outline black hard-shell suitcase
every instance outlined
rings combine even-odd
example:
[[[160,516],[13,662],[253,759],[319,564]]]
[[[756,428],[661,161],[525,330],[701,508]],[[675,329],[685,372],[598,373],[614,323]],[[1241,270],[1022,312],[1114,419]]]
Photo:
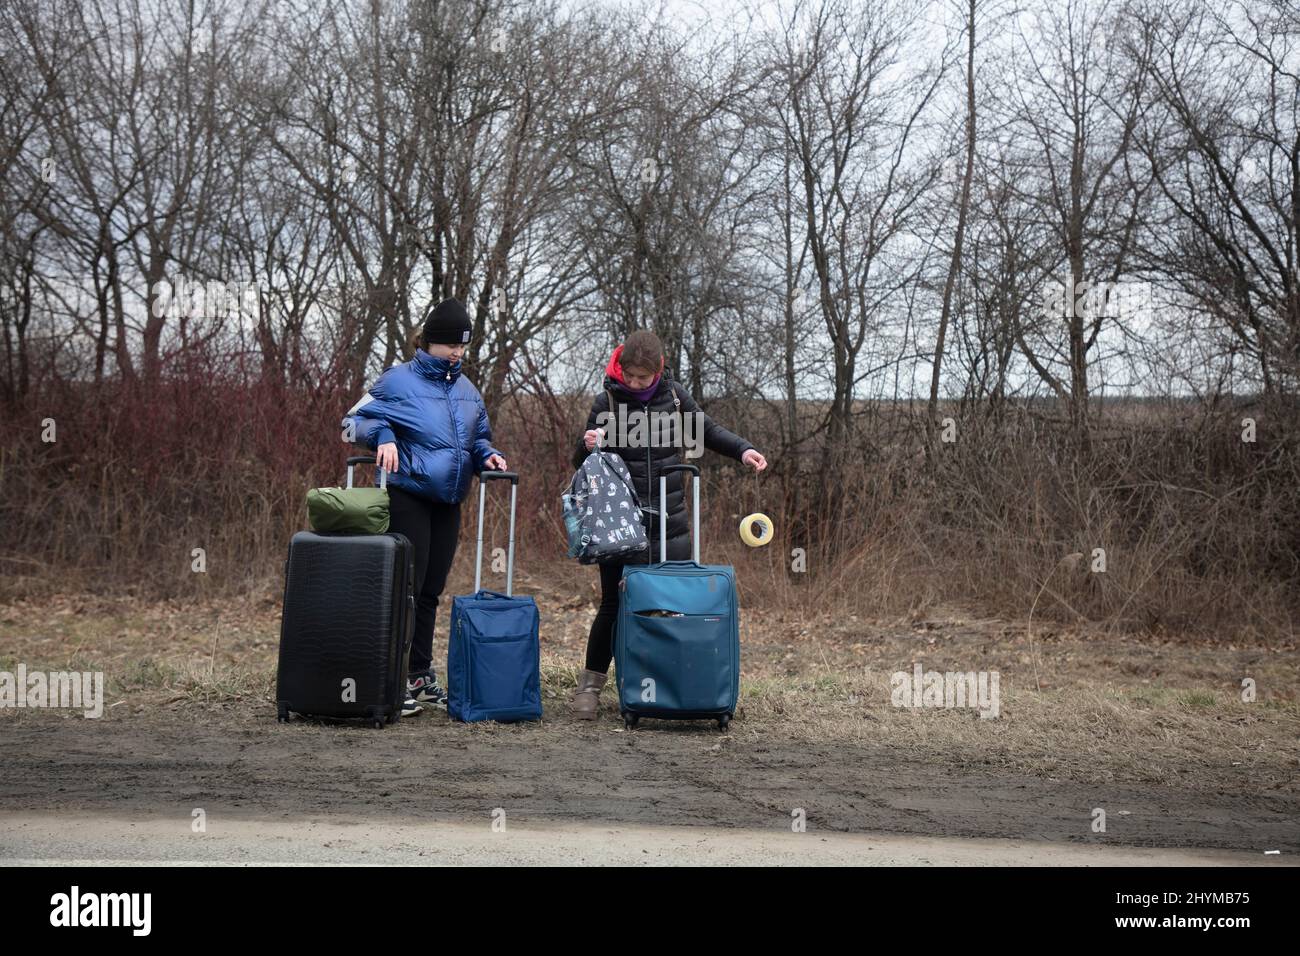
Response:
[[[362,535],[318,534],[304,530],[292,536],[287,563],[276,692],[278,719],[287,722],[290,713],[341,718],[366,718],[378,728],[397,719],[405,697],[409,653],[414,627],[414,552],[410,541],[402,534]],[[353,463],[374,459],[349,459],[349,487]]]

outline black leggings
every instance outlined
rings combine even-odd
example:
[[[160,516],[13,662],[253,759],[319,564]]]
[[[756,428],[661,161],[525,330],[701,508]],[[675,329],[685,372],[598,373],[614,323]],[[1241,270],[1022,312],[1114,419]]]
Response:
[[[415,626],[409,665],[411,676],[430,669],[437,608],[457,547],[460,522],[460,505],[434,501],[389,485],[390,531],[403,534],[410,540],[414,548],[416,600]]]
[[[598,673],[607,673],[613,654],[613,642],[619,603],[619,588],[624,562],[599,563],[601,586],[601,600],[597,614],[591,625],[586,652],[586,669]],[[688,560],[691,556],[691,545],[689,535],[668,539],[667,555],[670,560]],[[657,536],[652,539],[653,556],[658,557],[659,544]]]

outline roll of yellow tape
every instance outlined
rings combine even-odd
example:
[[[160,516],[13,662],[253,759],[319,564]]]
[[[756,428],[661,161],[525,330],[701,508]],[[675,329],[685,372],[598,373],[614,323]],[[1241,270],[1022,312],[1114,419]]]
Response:
[[[740,535],[743,542],[751,547],[759,547],[765,545],[771,541],[774,535],[774,527],[771,519],[761,513],[753,513],[743,519],[740,526]],[[761,534],[756,537],[751,530],[754,523],[760,524]]]

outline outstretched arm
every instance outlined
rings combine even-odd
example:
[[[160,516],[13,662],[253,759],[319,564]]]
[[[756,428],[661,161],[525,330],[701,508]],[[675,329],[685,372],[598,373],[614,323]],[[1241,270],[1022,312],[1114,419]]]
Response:
[[[753,444],[718,424],[705,414],[690,394],[683,388],[678,388],[677,393],[681,403],[681,410],[684,416],[699,416],[699,421],[703,427],[694,431],[694,435],[702,433],[705,448],[742,462],[748,451],[754,450]],[[693,432],[688,428],[688,434]]]

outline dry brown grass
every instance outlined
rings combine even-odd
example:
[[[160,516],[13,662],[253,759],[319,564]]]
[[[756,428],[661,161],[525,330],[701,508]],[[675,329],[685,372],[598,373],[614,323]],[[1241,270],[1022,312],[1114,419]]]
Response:
[[[1088,782],[1129,782],[1260,793],[1295,792],[1300,786],[1295,740],[1300,736],[1300,659],[1293,644],[1226,645],[1206,642],[1145,642],[1107,634],[1103,628],[1026,628],[1023,622],[971,618],[950,607],[937,616],[873,619],[750,609],[743,614],[744,681],[734,735],[758,741],[766,737],[879,747],[896,759]],[[193,705],[241,706],[264,712],[271,722],[279,607],[271,595],[192,604],[152,603],[79,594],[43,603],[13,602],[0,607],[0,669],[11,670],[20,659],[31,669],[97,669],[107,673],[107,719],[125,719],[161,708],[175,708],[178,720],[199,719]],[[890,674],[910,670],[916,661],[928,670],[997,670],[1001,677],[1001,717],[982,721],[973,710],[896,709],[890,702]],[[593,606],[550,590],[534,579],[523,583],[543,599],[544,694],[557,715],[575,682]],[[1244,704],[1239,693],[1243,676],[1256,681],[1258,700]],[[615,707],[612,689],[604,695],[607,714]],[[23,712],[8,711],[2,719],[23,719]],[[434,654],[446,649],[441,633]]]
[[[1095,426],[1090,447],[1080,450],[1049,405],[1003,410],[944,408],[957,419],[957,441],[924,453],[922,420],[908,405],[862,405],[853,438],[825,465],[820,435],[792,444],[779,427],[782,407],[718,401],[713,413],[761,445],[773,462],[762,479],[710,454],[704,457],[704,556],[736,565],[746,607],[900,616],[956,602],[1008,618],[1106,627],[1108,633],[1259,641],[1294,638],[1300,611],[1300,416],[1288,409],[1247,409],[1259,422],[1255,444],[1240,441],[1241,412],[1193,405],[1111,404]],[[118,403],[75,393],[64,395],[59,443],[43,447],[34,417],[58,411],[35,402],[0,455],[0,598],[16,599],[74,591],[158,598],[223,599],[278,591],[287,539],[306,523],[302,497],[309,486],[340,481],[345,453],[334,430],[343,396],[247,391],[215,385]],[[585,396],[552,401],[518,396],[496,414],[497,441],[525,476],[519,494],[519,568],[569,578],[558,501],[572,471],[568,458],[585,410]],[[748,550],[737,538],[740,516],[761,510],[776,520],[776,538],[767,548]],[[489,537],[504,543],[504,495],[491,503]],[[468,505],[458,567],[472,558],[474,506]],[[195,428],[183,405],[209,408],[211,417]],[[206,549],[207,572],[191,572],[191,549]],[[1091,571],[1094,548],[1106,551],[1106,572]],[[806,574],[791,570],[795,547],[806,553]],[[810,425],[818,409],[808,402],[799,412]]]

